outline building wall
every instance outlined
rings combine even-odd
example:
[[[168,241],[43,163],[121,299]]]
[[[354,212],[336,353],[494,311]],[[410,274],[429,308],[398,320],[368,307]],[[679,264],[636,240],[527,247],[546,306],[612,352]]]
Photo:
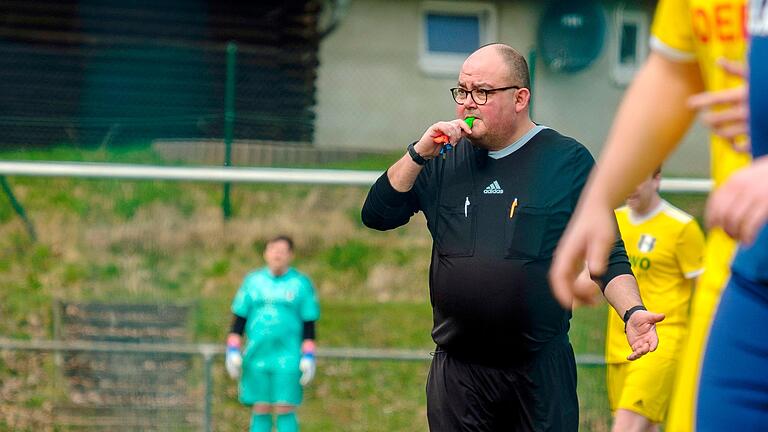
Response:
[[[457,81],[452,77],[443,78],[428,76],[418,67],[421,0],[356,0],[351,2],[339,27],[321,43],[317,87],[318,91],[315,142],[318,147],[389,149],[402,148],[419,137],[428,126],[437,121],[454,118],[454,104],[448,90]],[[552,71],[541,62],[540,55],[534,69],[534,106],[533,119],[581,141],[597,156],[600,150],[625,88],[616,84],[610,77],[611,63],[609,54],[616,44],[611,32],[615,4],[606,2],[608,30],[606,41],[599,57],[589,68],[571,75]],[[511,45],[528,57],[535,48],[538,23],[546,3],[535,1],[496,1],[499,33],[498,40]],[[687,135],[682,145],[666,164],[665,172],[676,175],[695,176],[708,176],[708,145],[705,131],[698,124]],[[651,3],[646,8],[650,16],[653,7]]]

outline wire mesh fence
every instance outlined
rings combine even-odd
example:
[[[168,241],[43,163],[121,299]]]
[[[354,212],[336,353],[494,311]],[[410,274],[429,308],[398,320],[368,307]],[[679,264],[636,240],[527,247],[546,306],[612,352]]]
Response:
[[[3,129],[2,146],[41,147],[66,144],[82,146],[122,146],[166,138],[201,139],[223,139],[228,117],[237,133],[236,139],[277,141],[297,145],[312,143],[313,131],[315,82],[318,60],[320,1],[297,0],[271,4],[237,4],[229,2],[141,1],[130,3],[94,0],[71,0],[56,2],[6,1],[0,7],[0,66],[0,123]]]
[[[234,431],[248,429],[247,408],[235,404],[235,383],[224,374],[222,346],[206,344],[137,344],[114,342],[70,341],[18,341],[0,339],[1,374],[8,377],[0,388],[3,395],[0,411],[3,419],[0,430],[145,430]],[[413,350],[325,348],[319,354],[321,367],[316,382],[307,391],[307,402],[301,409],[303,429],[313,431],[333,430],[352,431],[425,430],[425,405],[423,389],[429,353]],[[605,406],[599,399],[605,388],[598,377],[604,373],[602,359],[597,356],[581,356],[576,359],[584,383],[579,388],[582,409],[582,424],[589,430],[607,430]],[[361,401],[345,393],[358,394],[357,386],[375,388]]]

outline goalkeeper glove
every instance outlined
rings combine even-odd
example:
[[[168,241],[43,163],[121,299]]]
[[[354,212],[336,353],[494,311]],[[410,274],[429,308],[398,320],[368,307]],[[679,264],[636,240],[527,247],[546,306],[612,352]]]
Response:
[[[226,352],[225,365],[228,375],[233,379],[237,379],[240,377],[242,365],[242,356],[238,347],[234,346],[227,346]]]
[[[307,352],[302,355],[299,366],[302,374],[300,380],[300,384],[305,387],[314,377],[316,370],[316,364],[315,357],[313,352]]]

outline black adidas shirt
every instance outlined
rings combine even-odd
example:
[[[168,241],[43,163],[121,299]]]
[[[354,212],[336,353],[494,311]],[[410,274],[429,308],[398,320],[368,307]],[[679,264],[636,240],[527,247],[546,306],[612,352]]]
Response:
[[[423,211],[434,241],[430,271],[430,293],[434,319],[432,337],[438,346],[468,360],[497,365],[514,364],[524,360],[547,342],[568,331],[570,311],[561,308],[551,293],[547,278],[553,253],[572,213],[594,162],[588,150],[576,141],[545,127],[511,154],[495,159],[465,139],[443,158],[435,158],[426,164],[411,191],[403,193],[393,190],[385,172],[372,187],[362,210],[362,221],[370,228],[385,230],[404,225],[416,211]],[[611,254],[604,284],[620,274],[632,274],[622,241],[618,237]]]

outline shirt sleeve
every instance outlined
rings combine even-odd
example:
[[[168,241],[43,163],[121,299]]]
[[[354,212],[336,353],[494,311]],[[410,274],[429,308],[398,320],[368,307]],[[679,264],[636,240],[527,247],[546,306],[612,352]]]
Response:
[[[319,319],[320,315],[320,309],[315,290],[311,282],[308,278],[304,278],[304,282],[303,286],[304,291],[299,311],[301,320],[306,322],[309,321],[315,321]]]
[[[681,0],[660,0],[657,5],[651,30],[650,46],[656,52],[672,60],[689,62],[696,61],[696,57],[690,7],[689,2]]]
[[[394,189],[390,182],[386,172],[377,179],[377,180],[371,188],[366,199],[361,212],[362,221],[367,227],[378,230],[389,230],[406,224],[409,220],[419,209],[418,200],[414,191],[400,192]]]
[[[615,215],[614,217],[614,227],[616,234],[616,240],[615,240],[608,259],[608,263],[605,274],[600,278],[602,283],[602,288],[606,287],[609,282],[618,276],[626,274],[634,276],[628,256],[621,236],[615,221]]]
[[[696,277],[703,273],[704,269],[703,264],[703,255],[705,242],[703,233],[696,221],[692,219],[683,229],[678,237],[676,250],[678,263],[681,271],[686,279],[691,279]]]
[[[244,318],[248,318],[251,306],[252,299],[248,292],[249,281],[253,278],[251,276],[247,276],[244,280],[237,292],[233,300],[231,307],[231,312],[236,315]]]

